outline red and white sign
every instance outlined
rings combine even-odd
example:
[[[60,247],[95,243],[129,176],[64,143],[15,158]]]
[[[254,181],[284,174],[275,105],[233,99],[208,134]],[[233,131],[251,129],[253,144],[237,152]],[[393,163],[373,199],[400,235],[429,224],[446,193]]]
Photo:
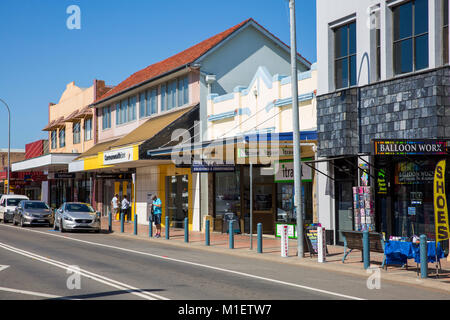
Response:
[[[281,239],[281,257],[288,257],[288,243],[289,239],[288,234],[288,225],[284,225],[282,226]]]
[[[326,262],[326,245],[325,232],[325,228],[321,227],[318,227],[317,230],[317,247],[318,261],[319,263],[323,263]]]

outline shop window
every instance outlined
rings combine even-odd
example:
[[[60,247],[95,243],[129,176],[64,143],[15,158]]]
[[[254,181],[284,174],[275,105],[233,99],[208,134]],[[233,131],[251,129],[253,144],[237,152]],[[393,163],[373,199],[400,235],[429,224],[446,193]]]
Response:
[[[428,0],[413,0],[393,8],[394,41],[393,45],[394,51],[394,72],[396,75],[420,70],[428,67]]]
[[[215,175],[215,207],[216,219],[223,219],[223,216],[228,213],[233,213],[240,216],[240,175],[239,171],[235,171],[237,172],[217,173]]]

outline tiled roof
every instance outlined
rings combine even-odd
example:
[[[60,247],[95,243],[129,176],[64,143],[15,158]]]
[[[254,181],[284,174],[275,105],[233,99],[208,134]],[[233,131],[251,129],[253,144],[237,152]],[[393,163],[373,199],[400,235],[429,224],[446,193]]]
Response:
[[[135,73],[119,84],[115,87],[104,94],[93,103],[95,104],[135,86],[136,86],[144,82],[175,70],[195,61],[228,37],[233,33],[251,21],[255,23],[267,32],[269,32],[256,22],[250,18],[231,28],[197,44],[171,57],[147,67]],[[299,55],[299,57],[309,63],[308,61]],[[272,35],[274,37],[279,41],[279,39]]]

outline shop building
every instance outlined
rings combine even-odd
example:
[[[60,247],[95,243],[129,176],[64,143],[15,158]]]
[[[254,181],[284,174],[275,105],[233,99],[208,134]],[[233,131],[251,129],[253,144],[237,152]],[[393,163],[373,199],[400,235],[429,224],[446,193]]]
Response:
[[[385,233],[386,237],[395,236],[410,237],[414,235],[426,234],[429,239],[434,239],[434,211],[432,203],[432,176],[438,160],[448,159],[448,150],[450,114],[450,76],[448,42],[448,0],[378,1],[360,0],[341,2],[319,0],[317,4],[318,72],[319,81],[317,97],[317,122],[319,143],[317,167],[325,174],[319,177],[319,211],[324,213],[322,223],[333,232],[332,241],[342,244],[341,230],[360,230],[361,215],[354,209],[353,186],[368,186],[374,201],[373,216],[368,216],[371,230]]]
[[[6,195],[8,186],[8,174],[7,176],[8,168],[8,148],[2,148],[0,151],[1,162],[0,181],[1,193]],[[20,192],[19,188],[24,185],[23,176],[14,174],[11,169],[10,174],[10,193]],[[25,159],[25,149],[10,149],[9,152],[10,158],[10,162],[11,166],[14,162],[20,161]]]
[[[149,208],[149,197],[155,193],[161,198],[163,205],[163,224],[166,213],[170,216],[171,225],[180,227],[184,216],[189,217],[190,229],[200,230],[204,218],[212,208],[210,191],[208,187],[211,177],[208,173],[193,173],[190,168],[176,166],[169,154],[154,155],[149,151],[171,147],[180,142],[172,135],[176,129],[184,128],[194,136],[194,129],[199,133],[196,138],[207,139],[203,136],[207,131],[207,102],[209,93],[226,94],[238,86],[250,82],[256,69],[264,63],[271,73],[282,72],[288,74],[290,69],[290,50],[287,46],[251,18],[233,27],[168,58],[135,73],[93,103],[98,119],[98,144],[93,147],[95,155],[89,150],[72,164],[73,170],[87,170],[95,174],[128,172],[136,173],[136,212],[140,223],[147,223]],[[105,180],[102,196],[98,193],[97,201],[102,201],[102,212],[108,212],[113,190],[123,189],[114,182]],[[311,64],[298,54],[298,70],[305,71],[310,69]],[[129,160],[116,163],[122,155],[128,157],[127,153],[119,150],[132,147],[133,153]],[[171,122],[159,121],[173,116],[179,113]],[[143,131],[143,127],[158,128],[158,131],[151,130]],[[190,122],[197,121],[198,125]],[[105,161],[106,157],[111,161]]]
[[[58,103],[50,103],[48,107],[49,121],[43,131],[48,131],[49,136],[48,143],[48,153],[44,150],[41,155],[36,154],[22,162],[14,163],[13,172],[42,172],[47,176],[47,180],[41,184],[42,200],[47,202],[53,208],[58,208],[63,202],[74,201],[86,202],[95,205],[92,201],[94,192],[92,176],[85,174],[74,174],[68,172],[68,165],[83,152],[95,145],[97,138],[96,118],[89,106],[98,97],[111,89],[111,87],[106,86],[104,81],[94,80],[93,86],[86,88],[77,87],[74,82],[68,83]]]
[[[210,209],[206,218],[211,220],[215,231],[226,231],[228,227],[227,221],[230,217],[237,222],[235,227],[239,232],[248,233],[250,229],[250,214],[254,233],[259,222],[263,224],[263,233],[276,234],[278,224],[296,224],[296,216],[293,210],[294,185],[293,180],[293,150],[291,77],[279,74],[272,75],[265,66],[259,66],[247,86],[236,86],[232,92],[225,95],[212,94],[208,95],[207,114],[207,134],[204,142],[185,143],[169,148],[158,148],[149,145],[145,146],[151,156],[178,155],[181,151],[184,156],[179,158],[178,166],[187,168],[191,174],[208,173]],[[315,93],[317,82],[316,69],[314,64],[311,70],[299,73],[299,103],[301,119],[301,149],[303,160],[314,160],[317,136],[316,131],[316,116]],[[315,193],[315,174],[312,169],[304,164],[302,177],[303,185],[303,213],[307,224],[318,220],[314,203]],[[252,214],[249,210],[252,197]],[[187,164],[186,160],[193,160]]]

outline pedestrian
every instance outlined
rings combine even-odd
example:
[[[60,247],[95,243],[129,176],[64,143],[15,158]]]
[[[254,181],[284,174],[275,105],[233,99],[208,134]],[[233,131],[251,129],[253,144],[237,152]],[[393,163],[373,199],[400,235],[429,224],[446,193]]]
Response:
[[[122,212],[124,216],[124,218],[127,222],[130,221],[129,213],[130,203],[127,199],[127,197],[125,194],[124,197],[122,201],[121,206]]]
[[[158,198],[156,194],[155,194],[152,199],[153,201],[152,205],[153,211],[153,220],[156,227],[156,232],[155,236],[156,238],[160,238],[161,236],[161,223],[162,205],[161,200]]]
[[[111,201],[112,214],[113,214],[115,220],[118,220],[119,208],[119,195],[117,194],[115,194]]]

